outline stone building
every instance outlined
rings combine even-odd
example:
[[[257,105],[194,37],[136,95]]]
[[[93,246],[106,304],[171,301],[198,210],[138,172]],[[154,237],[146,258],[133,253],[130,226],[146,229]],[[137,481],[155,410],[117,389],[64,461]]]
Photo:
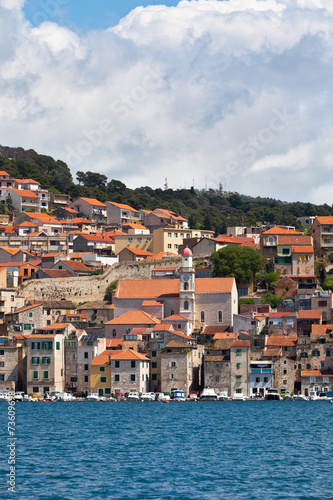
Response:
[[[142,354],[132,350],[116,352],[111,358],[111,393],[118,393],[135,392],[144,393],[149,391],[149,366],[150,362],[149,358]]]
[[[10,339],[6,338],[0,338],[0,389],[7,389],[13,391],[18,390],[19,376],[19,349]]]
[[[130,333],[133,328],[152,328],[156,325],[160,323],[160,320],[143,311],[139,310],[132,310],[117,317],[110,321],[105,324],[105,338],[124,338],[125,335]]]
[[[189,392],[200,389],[202,385],[201,370],[204,350],[203,346],[195,346],[181,341],[171,340],[165,345],[161,353],[161,392],[170,392],[177,389],[183,391],[187,397]]]
[[[46,319],[43,314],[43,307],[40,303],[24,307],[5,315],[5,323],[9,331],[9,332],[20,331],[28,335],[32,333],[35,329],[39,329],[46,325]]]

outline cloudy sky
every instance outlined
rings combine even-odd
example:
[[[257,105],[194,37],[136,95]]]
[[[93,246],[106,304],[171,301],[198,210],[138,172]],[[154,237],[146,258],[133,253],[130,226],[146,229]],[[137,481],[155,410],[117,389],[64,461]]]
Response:
[[[333,2],[329,0],[206,0],[151,2],[139,2],[120,0],[0,0],[0,145],[28,147],[66,162],[74,175],[77,170],[92,170],[120,180],[132,188],[144,185],[162,188],[166,177],[170,187],[217,188],[221,182],[225,189],[255,196],[267,196],[284,200],[332,204],[333,178],[333,100],[331,96],[333,69]]]

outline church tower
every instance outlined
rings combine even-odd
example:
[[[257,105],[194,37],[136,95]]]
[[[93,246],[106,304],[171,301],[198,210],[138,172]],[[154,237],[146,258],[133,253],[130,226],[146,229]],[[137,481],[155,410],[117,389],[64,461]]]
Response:
[[[179,296],[180,298],[179,313],[184,316],[188,318],[194,322],[195,316],[195,270],[193,266],[193,255],[191,250],[187,246],[182,253],[182,266],[179,270],[180,276],[180,289]]]

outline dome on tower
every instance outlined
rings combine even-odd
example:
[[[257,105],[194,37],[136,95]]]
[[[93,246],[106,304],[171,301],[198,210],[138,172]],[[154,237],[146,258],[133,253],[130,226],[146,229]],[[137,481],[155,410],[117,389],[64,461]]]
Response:
[[[183,250],[182,255],[183,256],[188,257],[192,257],[193,255],[192,251],[188,248],[188,246],[186,246],[186,248]]]

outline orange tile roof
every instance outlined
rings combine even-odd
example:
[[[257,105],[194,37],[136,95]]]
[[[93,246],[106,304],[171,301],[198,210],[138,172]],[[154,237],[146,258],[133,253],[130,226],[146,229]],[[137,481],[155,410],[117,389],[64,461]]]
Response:
[[[314,253],[314,249],[312,245],[306,246],[303,245],[295,246],[293,244],[292,248],[292,252],[295,253]]]
[[[124,227],[128,227],[134,229],[138,229],[147,230],[147,227],[141,224],[132,223],[128,223],[123,225]]]
[[[110,350],[106,350],[99,354],[100,355],[95,356],[91,362],[91,366],[105,365],[109,365],[110,363]]]
[[[196,293],[230,293],[236,280],[233,278],[197,278],[195,282],[196,283],[195,288]]]
[[[301,319],[320,319],[322,316],[322,311],[320,310],[299,310],[298,313],[298,318]]]
[[[231,347],[250,347],[251,344],[249,340],[242,341],[238,340],[234,341],[231,345]]]
[[[279,235],[278,238],[278,244],[281,245],[312,245],[312,236],[297,235],[293,235],[289,236]]]
[[[21,183],[25,184],[29,183],[30,184],[35,184],[40,185],[40,183],[39,182],[32,179],[21,179],[21,181],[20,179]]]
[[[32,219],[37,219],[45,223],[50,223],[59,225],[59,221],[52,216],[51,216],[46,213],[40,212],[42,213],[30,212],[25,212],[23,213]]]
[[[58,334],[43,334],[37,335],[39,334],[35,334],[31,335],[27,335],[25,336],[27,340],[31,338],[34,339],[42,339],[53,338]]]
[[[154,326],[153,330],[156,331],[171,331],[172,327],[173,328],[172,324],[161,323]]]
[[[14,249],[5,247],[1,247],[1,249],[12,255],[15,255],[20,251],[22,250],[18,249]]]
[[[51,277],[50,278],[73,278],[73,274],[70,271],[62,269],[48,269],[44,268],[40,270]]]
[[[66,328],[66,327],[70,325],[70,323],[53,323],[55,324],[45,326],[40,328],[40,330],[62,330]]]
[[[269,234],[277,235],[281,234],[290,235],[294,234],[295,235],[300,235],[302,234],[298,231],[289,229],[284,229],[278,226],[276,226],[260,234],[265,235],[271,235]]]
[[[213,340],[230,339],[238,339],[238,333],[228,332],[218,332],[214,334],[213,339]]]
[[[11,191],[22,197],[33,198],[39,198],[39,196],[33,192],[29,190],[20,190],[12,188],[11,187]]]
[[[170,322],[177,321],[191,321],[188,318],[180,314],[173,314],[173,315],[166,317],[162,320],[162,322],[165,321],[172,321]]]
[[[121,351],[113,356],[111,360],[134,360],[149,361],[149,358],[148,358],[144,355],[136,351],[129,349],[125,351]]]
[[[106,339],[106,346],[109,347],[121,347],[123,343],[123,339]]]
[[[161,321],[157,318],[153,316],[146,312],[139,310],[132,310],[106,323],[106,325],[120,324],[124,325],[155,324],[159,324]]]
[[[301,376],[307,377],[326,376],[333,377],[333,371],[331,370],[301,370]]]
[[[58,261],[60,262],[65,265],[66,265],[75,271],[91,271],[91,269],[81,262],[80,261],[70,260],[62,260]],[[57,262],[56,266],[58,264]]]
[[[38,227],[38,225],[34,223],[26,221],[23,222],[19,224],[15,225],[15,227]]]
[[[326,324],[322,325],[316,324],[312,324],[311,327],[311,334],[325,334],[329,331],[333,330],[333,324]]]
[[[188,340],[195,340],[192,337],[185,334],[181,332],[171,330],[171,333],[179,337],[184,338]]]
[[[4,171],[0,171],[0,175],[5,176],[9,176],[9,174],[8,173]]]
[[[79,199],[83,200],[88,203],[92,205],[102,206],[106,208],[108,207],[103,203],[96,199],[91,198],[87,198],[81,197]],[[75,203],[74,201],[73,203]]]
[[[150,256],[148,256],[146,260],[159,260],[165,258],[163,257],[176,256],[176,254],[169,252],[159,252],[155,254],[150,254]]]
[[[35,304],[28,306],[26,306],[17,310],[10,314],[14,314],[23,312],[31,309],[37,307],[41,306],[43,304],[37,303],[39,304]]]
[[[267,347],[272,346],[276,347],[277,346],[281,347],[283,346],[287,347],[288,346],[296,346],[297,342],[297,336],[270,336],[272,337],[268,337],[266,341],[266,345]]]
[[[122,250],[127,250],[134,254],[134,255],[141,256],[151,256],[151,252],[146,251],[138,248],[126,247]]]
[[[142,306],[144,307],[155,306],[162,306],[162,303],[157,301],[151,300],[145,300],[142,302]]]
[[[133,212],[135,212],[137,213],[138,211],[130,206],[125,204],[118,203],[110,201],[107,202],[119,208],[129,210]]]
[[[214,335],[217,333],[221,332],[225,332],[229,327],[229,325],[221,325],[217,326],[206,326],[202,332],[201,335]]]
[[[317,216],[316,218],[320,224],[326,224],[333,225],[333,217],[331,216]]]
[[[281,355],[282,353],[282,347],[273,347],[268,348],[266,347],[262,355],[264,357],[276,357]]]

